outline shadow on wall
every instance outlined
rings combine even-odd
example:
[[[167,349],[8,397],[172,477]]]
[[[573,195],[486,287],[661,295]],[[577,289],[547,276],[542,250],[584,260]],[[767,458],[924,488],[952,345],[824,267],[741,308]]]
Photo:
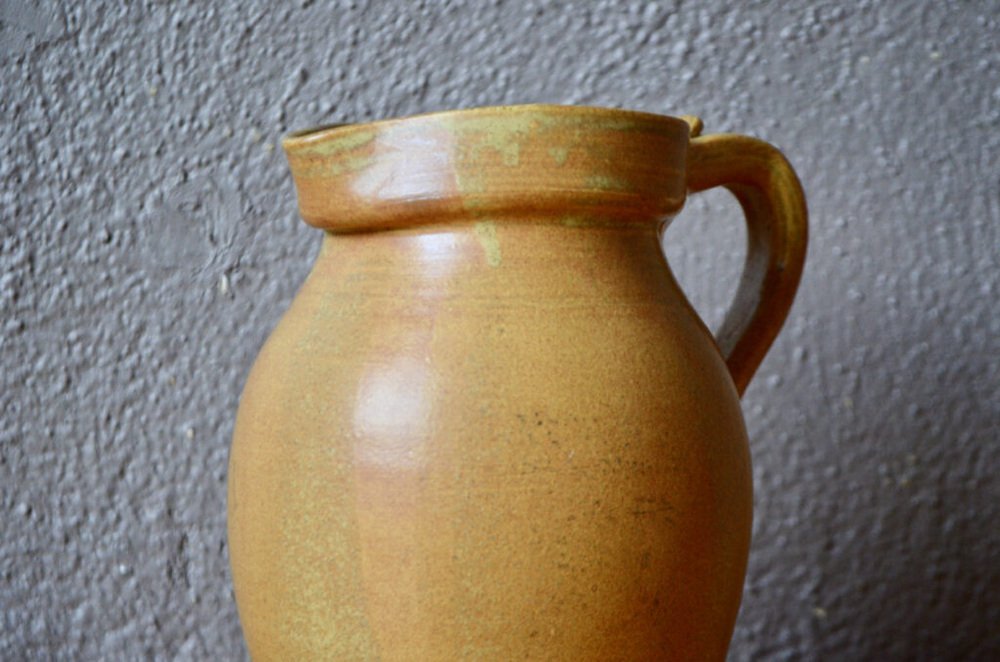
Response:
[[[1000,519],[1000,493],[995,476],[1000,418],[996,396],[996,367],[990,365],[988,324],[974,324],[970,342],[954,343],[952,331],[921,324],[907,330],[904,343],[887,343],[873,339],[871,359],[857,361],[858,374],[845,373],[844,392],[858,394],[855,416],[831,413],[839,447],[816,455],[819,462],[838,456],[839,472],[816,490],[842,498],[828,505],[818,521],[803,517],[796,545],[820,547],[817,563],[822,569],[817,588],[827,606],[815,610],[804,650],[814,652],[818,659],[836,659],[849,651],[852,659],[909,660],[1000,660],[1000,552],[997,547],[997,523]],[[877,333],[878,323],[856,327]],[[867,374],[871,388],[879,393],[865,393]],[[815,402],[808,411],[822,411]],[[858,388],[850,388],[856,376]]]
[[[988,403],[984,375],[967,364],[949,380],[947,390],[937,392],[935,383],[918,389],[898,433],[900,439],[911,440],[915,451],[905,457],[902,465],[882,470],[873,527],[854,547],[856,566],[861,572],[859,603],[862,607],[852,618],[857,643],[846,650],[854,650],[864,659],[1000,660],[1000,553],[995,546],[1000,496],[987,467],[996,467],[996,462],[985,462],[977,446],[987,450],[997,442],[986,431],[1000,431],[995,406]],[[963,463],[949,462],[956,449],[962,451]],[[877,443],[883,438],[878,434],[865,438],[864,443]],[[843,607],[850,613],[850,596],[845,596]]]

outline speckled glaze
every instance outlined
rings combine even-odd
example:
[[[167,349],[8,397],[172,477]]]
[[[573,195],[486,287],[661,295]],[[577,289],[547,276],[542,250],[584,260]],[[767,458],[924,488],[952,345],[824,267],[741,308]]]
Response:
[[[739,396],[784,320],[802,270],[806,209],[796,177],[776,149],[740,136],[697,136],[700,122],[618,110],[551,106],[519,106],[461,111],[305,132],[285,139],[303,217],[327,232],[313,271],[257,359],[241,400],[229,466],[229,534],[234,586],[249,650],[255,660],[617,660],[724,659],[739,605],[751,527],[751,473]],[[666,221],[682,207],[687,192],[721,185],[731,188],[747,211],[750,247],[745,275],[717,344],[684,298],[664,260],[658,239]]]

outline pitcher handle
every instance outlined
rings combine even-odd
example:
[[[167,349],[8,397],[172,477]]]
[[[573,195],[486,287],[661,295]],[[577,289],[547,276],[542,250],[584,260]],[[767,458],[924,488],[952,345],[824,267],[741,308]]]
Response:
[[[698,137],[701,122],[694,119],[687,160],[687,188],[693,193],[723,185],[737,198],[745,214],[748,231],[747,256],[742,276],[732,305],[725,317],[716,339],[738,392],[742,395],[785,321],[798,287],[806,253],[807,237],[807,208],[799,179],[787,160],[776,148],[760,140],[735,134],[717,134]]]

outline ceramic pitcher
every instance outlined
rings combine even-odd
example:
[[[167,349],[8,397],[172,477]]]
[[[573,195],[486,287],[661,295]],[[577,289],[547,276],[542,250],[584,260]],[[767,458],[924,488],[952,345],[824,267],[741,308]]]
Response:
[[[319,258],[289,309],[260,352],[242,395],[230,458],[228,520],[233,580],[243,630],[253,660],[723,660],[738,612],[751,532],[751,471],[739,397],[784,321],[799,280],[806,246],[806,208],[798,179],[784,157],[767,143],[737,135],[700,135],[700,121],[609,109],[532,105],[448,112],[301,132],[284,140],[304,220],[324,231]],[[716,186],[726,186],[742,204],[749,230],[748,258],[732,309],[714,339],[676,284],[661,250],[660,234],[689,194]]]

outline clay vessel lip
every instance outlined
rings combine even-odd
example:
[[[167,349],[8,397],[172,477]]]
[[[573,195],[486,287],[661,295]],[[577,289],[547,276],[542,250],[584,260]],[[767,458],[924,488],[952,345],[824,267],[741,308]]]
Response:
[[[656,223],[680,209],[686,196],[685,167],[691,124],[684,119],[644,112],[600,107],[529,104],[444,111],[365,123],[328,125],[289,134],[282,141],[298,193],[300,213],[308,223],[335,233],[408,227],[416,224],[491,216],[535,218],[584,217],[591,221],[614,217]]]
[[[660,114],[645,111],[597,106],[537,103],[485,106],[462,109],[433,111],[372,121],[358,122],[339,122],[323,124],[287,133],[281,141],[286,152],[294,152],[297,148],[309,146],[328,139],[340,137],[351,132],[377,130],[411,120],[430,119],[449,119],[503,114],[508,116],[523,113],[549,113],[557,115],[613,119],[615,118],[688,127],[688,122],[680,117]]]

